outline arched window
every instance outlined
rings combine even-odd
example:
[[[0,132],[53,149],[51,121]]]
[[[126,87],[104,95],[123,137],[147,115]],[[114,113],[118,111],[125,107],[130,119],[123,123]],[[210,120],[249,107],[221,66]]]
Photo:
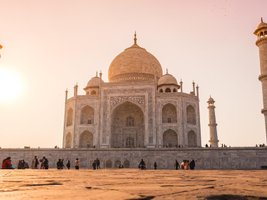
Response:
[[[114,163],[115,167],[115,168],[119,168],[121,166],[121,162],[122,161],[119,160],[115,161],[115,165]]]
[[[264,33],[265,37],[267,35],[267,31],[265,31]]]
[[[144,147],[145,142],[144,144],[145,138],[144,136],[145,130],[144,116],[143,112],[140,107],[130,102],[125,102],[115,108],[112,113],[111,118],[111,136],[110,140],[111,144],[111,147],[116,148],[125,148],[127,142],[131,147],[132,143],[133,142],[127,141],[126,143],[126,138],[130,137],[134,138],[134,148],[139,147]]]
[[[106,163],[106,168],[112,168],[112,161],[111,160],[107,160]]]
[[[174,87],[173,92],[177,92],[177,89],[175,88]]]
[[[169,104],[164,105],[162,109],[162,123],[176,123],[177,121],[177,115],[176,108],[173,104],[167,103]]]
[[[166,88],[165,91],[167,93],[171,92],[171,89],[170,88]]]
[[[93,147],[93,134],[88,131],[84,131],[80,136],[79,145],[80,148],[88,148]]]
[[[130,166],[130,162],[127,160],[126,159],[123,163],[124,168],[129,168]]]
[[[187,123],[195,125],[196,123],[196,115],[195,110],[193,106],[189,105],[189,107],[188,105],[186,109],[187,117]]]
[[[126,146],[127,148],[131,148],[135,146],[134,143],[134,138],[130,137],[127,137],[126,140]]]
[[[178,138],[176,132],[170,129],[168,130],[163,133],[163,146],[166,147],[170,148],[171,147],[177,147],[178,145]]]
[[[72,133],[68,132],[65,139],[65,148],[71,148],[72,138],[71,134]]]
[[[188,147],[197,147],[197,138],[195,132],[191,130],[192,131],[188,132]]]
[[[66,125],[69,126],[71,126],[73,122],[73,109],[71,108],[69,108],[67,114],[67,121]]]
[[[162,93],[163,93],[163,89],[160,89],[159,92]]]
[[[126,122],[126,126],[129,127],[133,127],[134,125],[134,118],[130,116],[128,118],[127,116]]]
[[[91,95],[96,95],[96,91],[94,89],[92,92],[91,90]]]
[[[83,124],[93,124],[94,122],[94,109],[91,107],[87,105],[88,106],[83,107],[81,111],[80,123]]]

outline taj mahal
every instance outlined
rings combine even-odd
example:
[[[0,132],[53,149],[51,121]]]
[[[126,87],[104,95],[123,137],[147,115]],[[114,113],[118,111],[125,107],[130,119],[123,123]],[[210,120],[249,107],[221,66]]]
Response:
[[[175,160],[192,159],[196,160],[197,169],[259,169],[267,166],[267,147],[238,147],[220,148],[218,144],[217,125],[215,113],[215,101],[211,96],[206,103],[209,115],[209,144],[204,149],[201,140],[201,132],[199,100],[199,87],[193,82],[191,91],[187,92],[183,91],[183,82],[176,79],[168,70],[164,73],[159,61],[145,49],[139,46],[135,33],[133,44],[115,57],[108,68],[108,83],[102,79],[102,72],[92,77],[84,87],[84,94],[78,94],[78,85],[74,85],[74,95],[70,97],[67,90],[65,94],[65,106],[63,136],[63,148],[48,148],[0,149],[0,160],[10,156],[16,162],[21,159],[29,161],[35,156],[41,157],[45,155],[49,159],[50,167],[56,167],[57,158],[69,159],[73,162],[76,158],[80,158],[80,167],[89,169],[95,159],[99,158],[102,168],[117,168],[122,165],[127,168],[136,168],[141,158],[145,160],[148,169],[152,169],[155,161],[160,169],[173,169]],[[262,18],[254,33],[256,37],[256,45],[259,49],[260,71],[259,79],[262,85],[263,103],[262,113],[265,119],[266,135],[267,139],[267,25]]]
[[[77,95],[78,85],[74,86],[74,96],[68,99],[68,92],[66,91],[64,132],[63,143],[64,148],[144,148],[201,147],[200,115],[199,110],[199,88],[193,81],[192,91],[188,93],[183,92],[183,81],[177,82],[176,78],[167,71],[164,75],[159,61],[148,51],[137,44],[137,39],[135,33],[133,45],[126,49],[114,58],[109,67],[108,74],[109,82],[103,82],[101,73],[90,79],[85,87],[83,95]]]

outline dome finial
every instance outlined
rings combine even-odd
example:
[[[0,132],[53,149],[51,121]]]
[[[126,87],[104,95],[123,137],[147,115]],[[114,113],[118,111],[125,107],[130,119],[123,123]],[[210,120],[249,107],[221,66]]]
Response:
[[[168,68],[166,68],[166,74],[168,74]]]
[[[134,43],[136,46],[137,42],[136,32],[135,30],[134,37]]]
[[[261,23],[263,23],[263,18],[261,16]]]

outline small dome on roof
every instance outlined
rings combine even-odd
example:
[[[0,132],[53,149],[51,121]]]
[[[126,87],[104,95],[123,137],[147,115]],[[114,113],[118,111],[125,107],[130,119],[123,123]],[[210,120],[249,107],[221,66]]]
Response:
[[[216,103],[215,102],[214,100],[210,95],[210,97],[207,102],[207,103],[212,104]]]
[[[104,81],[99,78],[101,77],[96,77],[98,76],[91,78],[88,82],[86,88],[89,87],[99,87],[100,83],[104,83]]]
[[[264,22],[262,18],[261,19],[261,23],[259,24],[254,32],[254,33],[256,36],[258,32],[263,29],[267,29],[267,23]]]
[[[158,84],[159,86],[162,85],[178,85],[176,78],[170,74],[166,73],[168,74],[166,74],[159,78],[161,79],[158,80]]]

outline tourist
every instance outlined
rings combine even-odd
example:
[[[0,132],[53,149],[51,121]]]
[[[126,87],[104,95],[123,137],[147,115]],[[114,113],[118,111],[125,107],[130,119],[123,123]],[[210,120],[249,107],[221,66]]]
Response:
[[[67,162],[66,166],[69,171],[70,168],[70,160],[67,160]]]
[[[32,169],[38,169],[39,161],[37,156],[34,156],[33,160],[32,161]]]
[[[11,157],[8,157],[2,161],[2,169],[14,169],[11,162]]]
[[[63,169],[64,167],[64,159],[59,159],[57,163],[57,169]]]
[[[98,158],[94,161],[96,161],[96,169],[100,169],[100,160]]]
[[[193,170],[194,170],[195,166],[195,161],[193,159],[189,164],[190,169]]]
[[[78,158],[76,158],[75,163],[75,169],[78,170],[79,170],[80,164],[80,162]]]
[[[29,168],[29,167],[28,163],[23,160],[19,160],[18,165],[18,169],[24,169]]]
[[[183,161],[180,166],[182,168],[180,169],[188,170],[189,166],[189,160],[183,160]]]
[[[44,159],[43,163],[44,169],[48,169],[49,167],[49,162],[47,158],[45,156]]]
[[[154,162],[154,167],[155,171],[157,168],[157,164],[158,163]]]
[[[175,164],[175,169],[178,170],[180,168],[179,163],[176,159]]]
[[[97,163],[95,159],[92,164],[93,169],[96,170],[97,166]]]
[[[139,164],[138,168],[144,170],[142,169],[146,169],[146,165],[143,159],[142,158]]]

